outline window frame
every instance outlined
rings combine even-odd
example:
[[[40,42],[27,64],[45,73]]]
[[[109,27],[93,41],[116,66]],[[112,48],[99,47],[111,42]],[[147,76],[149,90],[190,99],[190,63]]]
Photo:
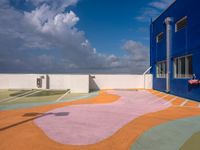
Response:
[[[164,32],[159,32],[161,33],[157,34],[156,39],[156,43],[160,43],[164,38]],[[159,36],[161,36],[162,34],[162,38],[163,39],[159,40]]]
[[[166,60],[162,60],[164,61],[158,61],[156,64],[156,78],[166,78],[167,70],[167,64]],[[158,70],[162,68],[164,68],[164,72],[163,74],[161,69],[161,72],[160,70]],[[161,66],[161,68],[158,67]],[[160,71],[161,73],[159,73]]]
[[[175,25],[175,32],[178,32],[185,28],[186,28],[186,27],[188,24],[188,19],[187,21],[188,17],[186,16],[183,17],[176,22]],[[180,29],[178,29],[178,24],[184,20],[186,19],[187,22],[185,26]]]
[[[190,75],[189,72],[190,74],[190,69],[192,70],[194,69],[192,68],[190,68],[189,61],[189,57],[192,57],[192,54],[188,55],[177,57],[173,59],[173,77],[176,79],[187,79],[192,78],[193,74],[193,71],[192,72]],[[184,75],[180,72],[182,72],[182,66],[181,59],[183,59],[183,57],[185,61],[184,64],[185,62],[184,71],[185,71]],[[191,63],[193,62],[191,58]]]

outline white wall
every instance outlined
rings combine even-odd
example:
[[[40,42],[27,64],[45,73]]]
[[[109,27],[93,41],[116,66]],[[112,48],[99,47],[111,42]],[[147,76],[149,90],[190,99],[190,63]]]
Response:
[[[42,79],[43,84],[42,85],[42,89],[69,89],[74,93],[88,93],[90,88],[91,90],[106,89],[144,89],[142,88],[151,89],[152,87],[152,75],[144,75],[146,76],[140,75],[102,75],[94,74],[96,75],[91,75],[89,80],[89,75],[76,75],[54,74],[48,74],[49,80],[49,86],[47,86],[47,75],[43,74],[0,74],[0,89],[37,89],[36,79],[42,77],[40,76],[44,76],[44,79]],[[91,76],[95,76],[92,79]]]
[[[65,75],[53,74],[49,74],[49,89],[69,89],[74,93],[88,93],[89,91],[89,75]],[[47,76],[44,74],[0,74],[0,89],[38,89],[36,82],[37,78],[39,78],[44,75],[44,79],[42,79],[42,88],[40,89],[47,89],[47,85],[46,81]]]
[[[41,77],[42,76],[46,76],[42,74],[0,74],[0,89],[11,89],[9,88],[16,89],[35,89],[37,88],[36,79]],[[42,89],[45,89],[46,87],[46,80],[43,79],[43,84]]]
[[[89,75],[63,75],[55,74],[51,74],[49,75],[50,81],[49,88],[52,89],[69,89],[72,91],[70,92],[77,93],[88,93],[89,91]]]
[[[144,75],[146,76],[140,75],[103,75],[93,74],[95,75],[91,75],[90,80],[90,88],[91,90],[104,89],[144,89],[142,88],[151,89],[152,87],[152,75]]]

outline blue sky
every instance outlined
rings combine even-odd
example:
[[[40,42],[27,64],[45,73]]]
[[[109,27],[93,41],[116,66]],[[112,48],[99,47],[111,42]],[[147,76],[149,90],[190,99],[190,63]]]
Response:
[[[73,9],[77,14],[80,18],[80,23],[76,26],[85,32],[87,37],[96,48],[103,51],[107,53],[123,54],[123,52],[120,48],[124,41],[131,39],[138,41],[142,41],[147,47],[149,43],[149,35],[148,29],[150,18],[145,24],[135,19],[140,13],[142,7],[146,4],[145,1],[137,1],[132,0],[124,2],[124,1],[105,0],[99,1],[86,0],[79,3]]]
[[[149,65],[149,29],[150,19],[158,16],[173,0],[116,0],[42,0],[0,0],[0,50],[0,72],[15,72],[38,73],[125,73],[142,73]]]

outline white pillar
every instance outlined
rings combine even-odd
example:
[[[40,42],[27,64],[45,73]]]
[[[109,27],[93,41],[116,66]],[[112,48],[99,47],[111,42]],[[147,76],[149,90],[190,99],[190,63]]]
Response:
[[[172,42],[173,26],[173,18],[169,17],[168,16],[165,20],[166,28],[166,55],[167,67],[166,82],[166,92],[170,92],[170,84],[171,68],[171,56],[172,46]]]

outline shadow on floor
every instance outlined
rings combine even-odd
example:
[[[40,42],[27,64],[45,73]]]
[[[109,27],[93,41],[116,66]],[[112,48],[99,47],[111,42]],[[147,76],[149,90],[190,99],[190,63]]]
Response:
[[[30,113],[27,113],[22,116],[25,117],[32,117],[32,118],[21,121],[10,125],[6,126],[2,128],[0,128],[0,131],[3,131],[19,125],[26,123],[35,119],[49,115],[53,115],[59,117],[63,116],[67,116],[71,113],[67,112],[63,112],[53,113],[41,113],[34,112]]]

